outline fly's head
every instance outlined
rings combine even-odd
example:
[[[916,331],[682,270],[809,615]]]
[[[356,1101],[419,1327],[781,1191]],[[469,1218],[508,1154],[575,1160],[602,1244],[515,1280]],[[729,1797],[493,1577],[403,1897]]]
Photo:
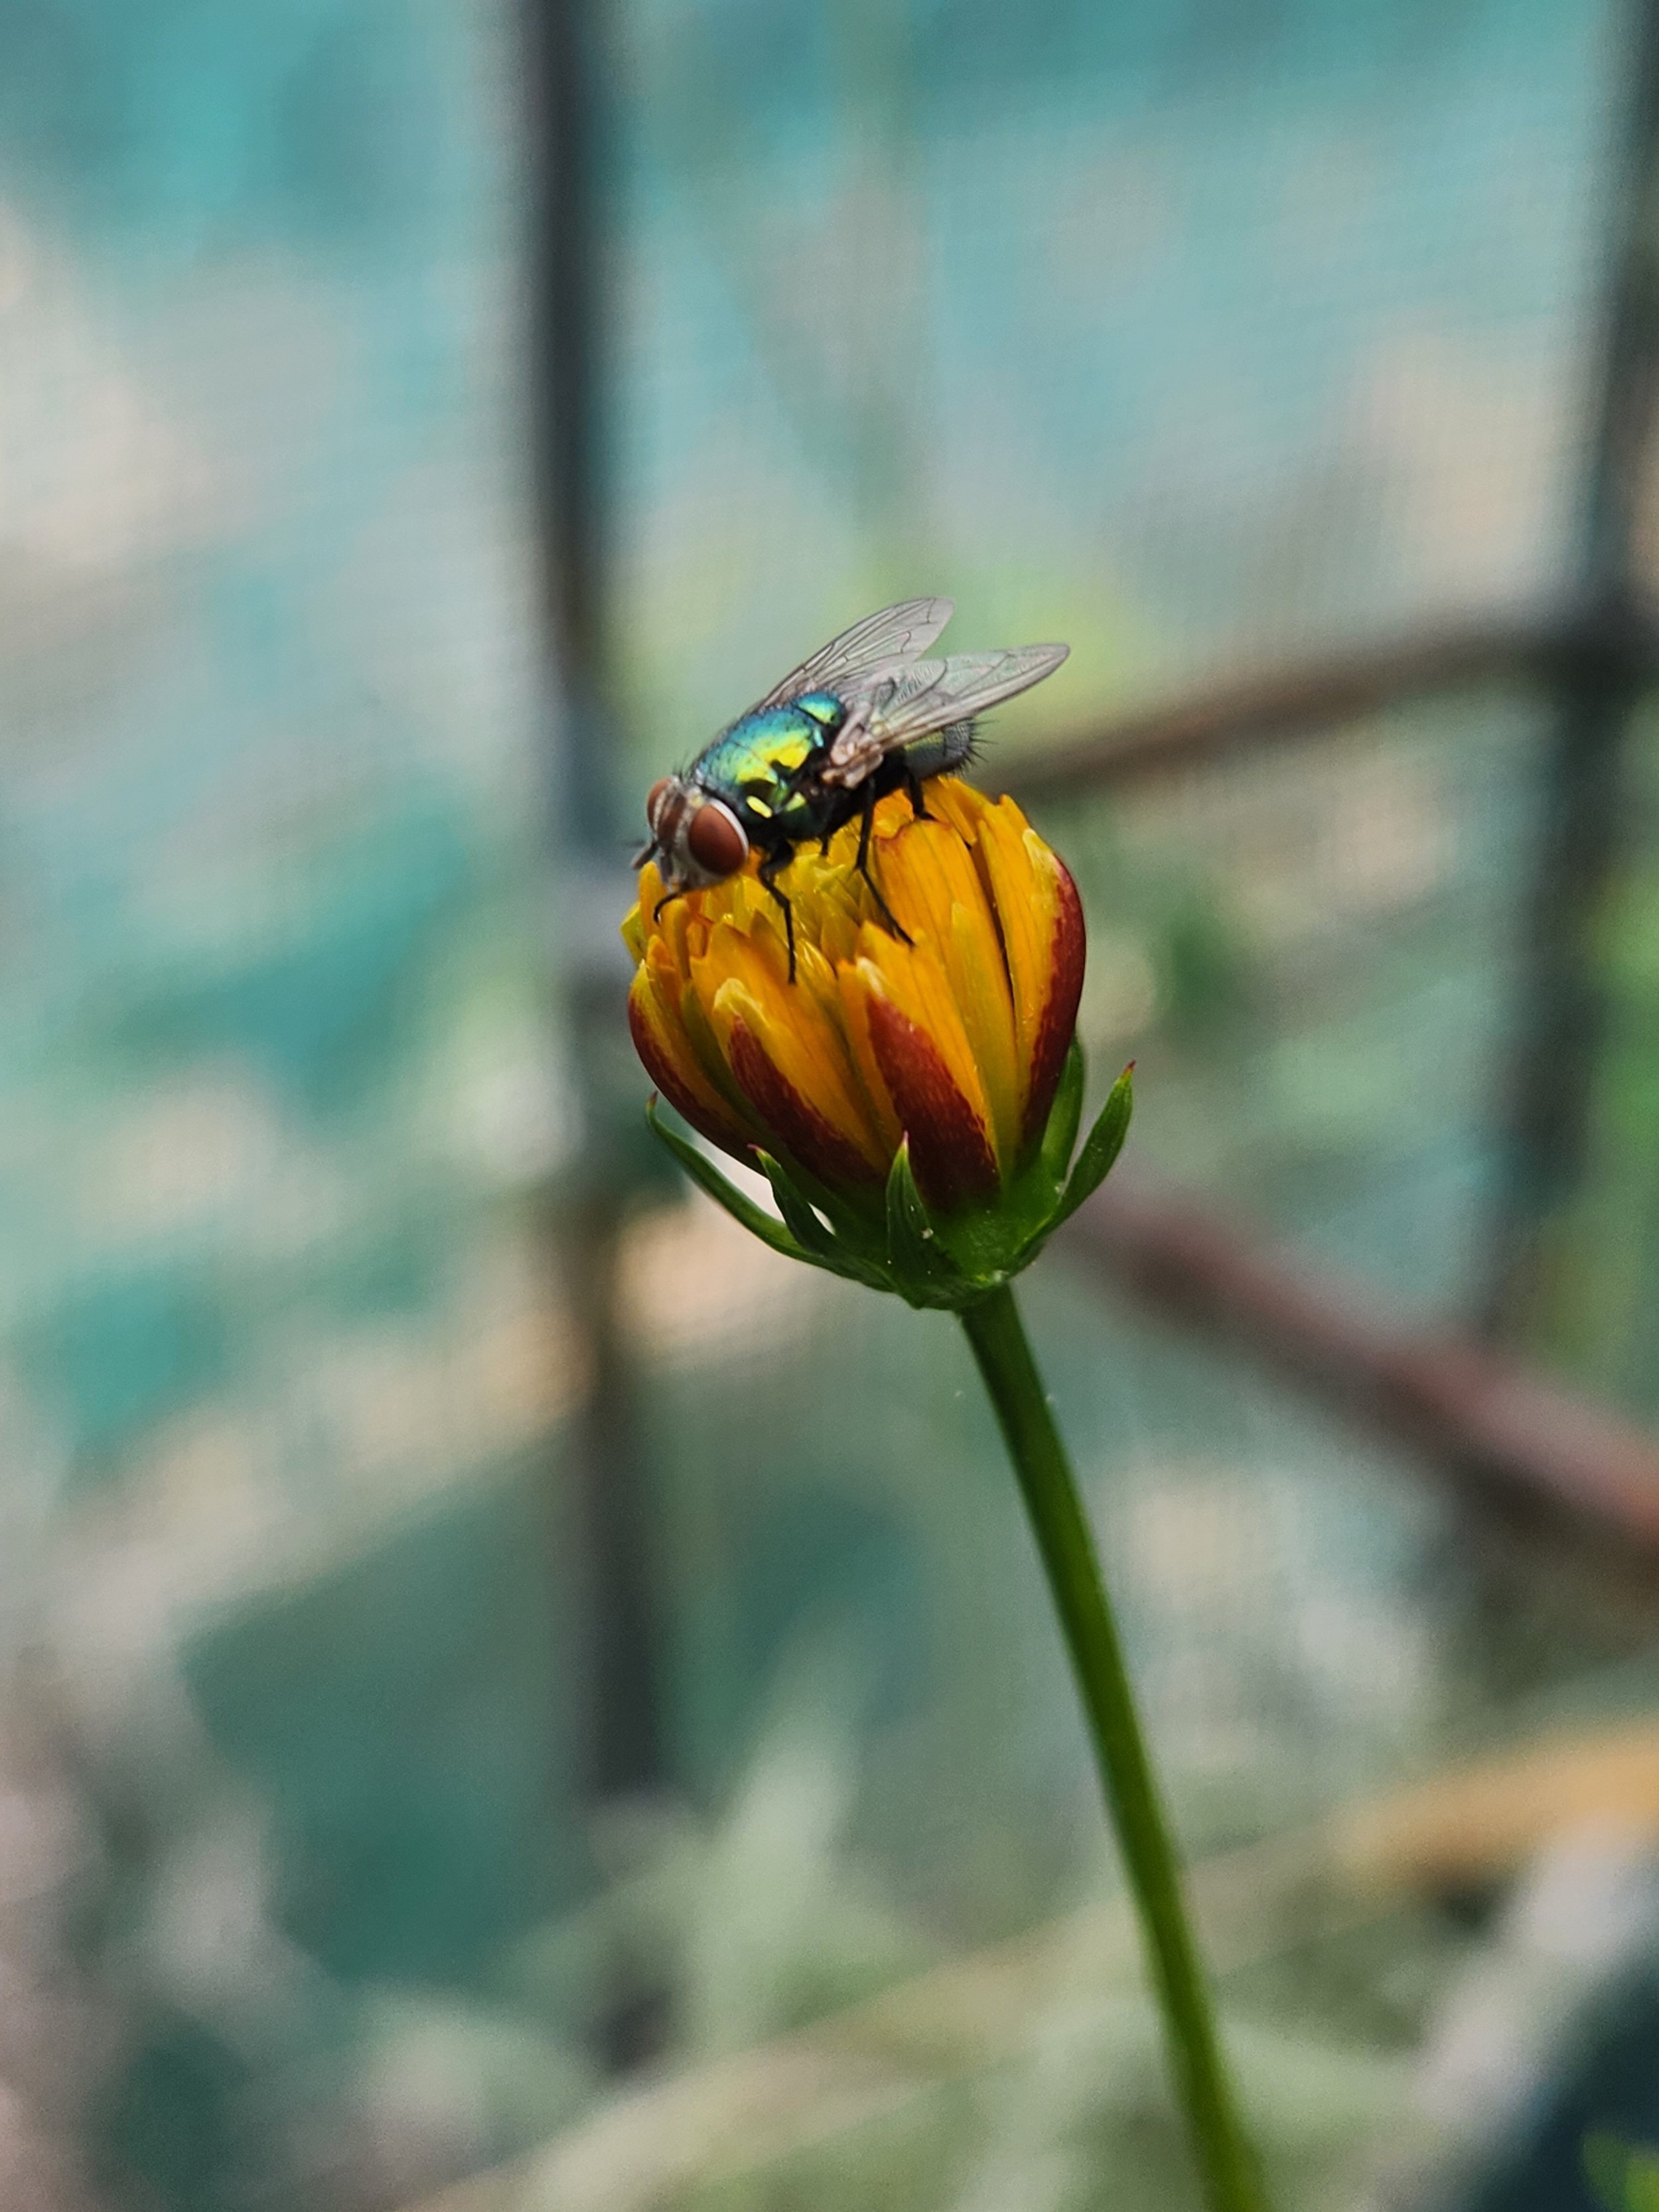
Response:
[[[663,778],[652,787],[645,805],[649,838],[634,861],[636,868],[654,859],[665,888],[665,900],[720,883],[743,866],[750,848],[748,835],[731,806],[696,783],[677,775]]]

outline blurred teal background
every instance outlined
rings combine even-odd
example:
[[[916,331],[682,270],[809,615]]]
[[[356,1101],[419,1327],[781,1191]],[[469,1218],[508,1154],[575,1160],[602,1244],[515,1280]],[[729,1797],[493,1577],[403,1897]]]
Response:
[[[465,0],[0,0],[0,2206],[20,2212],[1137,2212],[1194,2202],[1129,1954],[1102,1936],[1115,1889],[1067,1682],[995,1443],[948,1325],[788,1271],[646,1161],[615,997],[639,794],[822,638],[889,597],[951,592],[959,647],[1069,636],[1073,662],[990,732],[998,776],[1063,734],[1230,672],[1455,621],[1529,619],[1576,587],[1637,17],[1587,0],[1159,0],[1139,9],[966,0],[609,0],[582,20],[596,329],[568,332],[539,296],[547,154],[530,11]],[[1654,1938],[1640,1852],[1516,1892],[1468,1814],[1467,1878],[1309,1886],[1304,1824],[1551,1730],[1646,1726],[1659,1690],[1651,1596],[1495,1534],[1445,1485],[1052,1255],[1030,1297],[1125,1613],[1173,1802],[1194,1856],[1260,1852],[1215,1911],[1225,2003],[1283,2210],[1425,2205],[1502,2166],[1478,2064],[1459,2106],[1457,2022],[1495,1985],[1516,2016],[1571,2008],[1540,1964],[1589,1955],[1549,1899],[1601,1899],[1632,1958]],[[1097,1077],[1138,1059],[1137,1168],[1234,1209],[1426,1330],[1469,1332],[1487,1308],[1553,707],[1520,673],[1174,775],[1036,809],[1083,885],[1092,941],[1083,1027]],[[1656,1418],[1654,727],[1636,716],[1622,845],[1594,939],[1611,1014],[1589,1085],[1589,1142],[1511,1350],[1636,1418]],[[593,346],[594,623],[578,687],[548,617],[547,355]],[[625,1611],[594,1521],[595,1449],[627,1468]],[[910,2009],[808,2049],[791,2032],[896,1989]],[[625,1677],[650,1705],[629,1767],[606,1685]],[[581,845],[568,796],[584,766],[614,819]],[[1555,2063],[1498,2040],[1519,2110]],[[1616,2135],[1659,2130],[1638,2095],[1589,2115]],[[593,1199],[616,1291],[594,1339]],[[687,2090],[629,2107],[635,2062]],[[1552,2207],[1601,2198],[1570,2159]]]

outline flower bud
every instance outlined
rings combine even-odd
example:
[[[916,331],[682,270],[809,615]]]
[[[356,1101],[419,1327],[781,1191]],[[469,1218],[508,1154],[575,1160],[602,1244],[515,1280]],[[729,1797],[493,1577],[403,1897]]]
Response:
[[[952,777],[927,785],[927,815],[915,818],[902,793],[878,805],[870,865],[902,937],[888,927],[855,864],[857,825],[839,831],[825,855],[799,854],[780,882],[793,907],[798,957],[792,982],[781,911],[750,866],[665,905],[654,867],[641,871],[641,902],[623,927],[638,966],[629,999],[629,1024],[641,1059],[662,1094],[707,1139],[770,1177],[784,1224],[744,1201],[701,1152],[654,1122],[699,1182],[780,1249],[926,1304],[965,1305],[1008,1278],[1105,1174],[1128,1121],[1127,1073],[1071,1174],[1083,1073],[1073,1032],[1085,961],[1082,909],[1070,874],[1009,798],[994,801]]]

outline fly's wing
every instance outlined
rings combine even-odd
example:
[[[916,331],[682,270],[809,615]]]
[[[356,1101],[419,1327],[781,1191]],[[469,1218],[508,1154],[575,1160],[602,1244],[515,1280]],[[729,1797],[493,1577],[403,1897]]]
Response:
[[[824,690],[846,698],[848,680],[868,671],[910,661],[933,644],[951,618],[954,603],[945,598],[922,598],[902,602],[869,616],[829,642],[784,678],[750,712],[757,712],[787,702],[813,690]]]
[[[1069,653],[1065,644],[1047,644],[931,660],[914,660],[900,666],[877,670],[845,696],[849,706],[868,702],[870,731],[885,752],[964,721],[1035,685],[1059,667]]]

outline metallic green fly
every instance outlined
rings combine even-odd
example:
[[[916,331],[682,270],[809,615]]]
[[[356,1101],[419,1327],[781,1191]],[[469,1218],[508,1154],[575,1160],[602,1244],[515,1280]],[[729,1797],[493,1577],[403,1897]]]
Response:
[[[801,846],[817,841],[823,850],[836,832],[856,817],[861,824],[856,862],[889,928],[904,938],[867,866],[874,811],[878,799],[902,787],[917,817],[927,814],[923,787],[929,777],[963,768],[973,754],[974,716],[1042,681],[1067,657],[1066,644],[1048,644],[931,659],[922,658],[954,611],[949,599],[924,597],[872,614],[819,649],[716,738],[684,773],[659,780],[647,797],[649,837],[634,865],[656,859],[667,900],[719,882],[742,867],[752,848],[763,856],[757,876],[784,913],[792,982],[796,970],[793,913],[776,880]]]

